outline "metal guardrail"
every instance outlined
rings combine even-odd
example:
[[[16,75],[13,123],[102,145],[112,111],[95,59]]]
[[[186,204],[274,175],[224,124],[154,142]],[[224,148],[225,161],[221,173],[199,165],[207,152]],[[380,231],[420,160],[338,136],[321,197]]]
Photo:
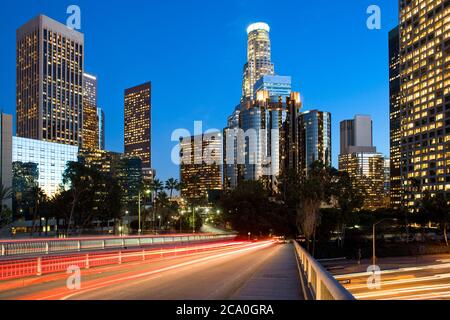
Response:
[[[355,300],[352,294],[343,287],[333,276],[302,247],[295,241],[294,244],[297,257],[298,258],[301,275],[307,282],[305,290],[309,290],[308,294],[313,297],[314,300]]]
[[[98,237],[82,238],[60,239],[46,239],[10,240],[0,241],[0,257],[6,257],[33,254],[42,254],[44,255],[54,253],[76,252],[92,250],[120,249],[131,248],[136,248],[144,246],[158,245],[180,243],[189,243],[203,241],[218,241],[235,239],[236,235],[218,235],[210,234],[188,235],[183,235],[140,236],[132,237]]]
[[[0,281],[17,279],[35,276],[39,276],[66,271],[71,267],[77,267],[81,269],[89,269],[93,267],[98,267],[112,265],[120,265],[124,263],[162,259],[185,256],[207,252],[220,251],[240,244],[239,243],[226,241],[218,243],[188,245],[179,247],[172,245],[168,247],[160,247],[144,249],[134,249],[123,251],[121,250],[110,252],[73,253],[61,256],[41,256],[33,258],[23,258],[16,260],[10,260],[0,261]]]

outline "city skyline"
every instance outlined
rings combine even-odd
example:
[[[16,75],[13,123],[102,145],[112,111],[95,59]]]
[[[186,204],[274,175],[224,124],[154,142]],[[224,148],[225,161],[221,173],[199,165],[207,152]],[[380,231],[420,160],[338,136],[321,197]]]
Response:
[[[350,12],[342,15],[360,13],[361,20],[352,22],[358,29],[349,35],[346,21],[329,21],[337,27],[332,29],[307,22],[299,28],[269,14],[255,11],[248,15],[247,5],[238,6],[234,3],[226,16],[219,19],[224,23],[212,23],[212,18],[201,18],[203,26],[193,24],[189,32],[181,41],[182,49],[163,55],[158,53],[158,59],[134,59],[127,59],[126,67],[130,76],[117,82],[121,69],[116,72],[106,71],[100,52],[105,53],[104,49],[93,50],[110,37],[94,27],[90,20],[92,5],[82,1],[78,4],[82,11],[82,27],[80,31],[85,35],[86,69],[99,76],[99,105],[103,107],[108,119],[106,138],[106,150],[123,151],[123,138],[120,134],[123,123],[123,89],[150,80],[154,85],[154,119],[153,123],[155,135],[153,165],[162,179],[172,176],[178,176],[178,167],[170,162],[170,152],[175,143],[169,141],[172,130],[183,127],[193,132],[193,121],[202,119],[205,128],[222,128],[241,94],[242,68],[246,55],[246,29],[252,22],[265,21],[271,26],[272,55],[277,64],[277,73],[291,75],[295,84],[294,91],[300,91],[304,99],[304,111],[318,108],[333,113],[333,136],[338,137],[339,121],[362,112],[371,114],[379,131],[375,133],[374,142],[385,156],[389,154],[389,134],[388,107],[389,101],[387,57],[388,53],[386,42],[388,31],[396,25],[396,5],[381,1],[380,5],[383,11],[383,30],[369,30],[365,25],[367,17],[365,4],[349,6]],[[347,32],[343,43],[350,48],[358,41],[361,55],[358,61],[344,49],[333,51],[331,62],[320,60],[321,65],[307,66],[308,49],[313,45],[318,46],[320,41],[311,42],[291,41],[311,27],[318,28],[319,36],[326,36],[330,45],[344,46],[332,38],[336,31]],[[7,36],[6,43],[14,50],[14,33],[10,36],[8,30],[14,30],[37,14],[42,13],[64,23],[67,16],[65,12],[66,7],[44,5],[39,8],[31,6],[18,18],[12,19],[8,17],[1,22]],[[0,80],[3,88],[0,98],[5,112],[15,114],[15,104],[10,102],[16,93],[7,89],[14,85],[14,70],[9,78],[9,65],[14,65],[15,57],[7,52],[2,53],[2,65],[6,71]],[[140,33],[151,38],[154,49],[168,50],[165,37],[171,35],[177,25],[182,26],[185,18],[179,17],[183,4],[178,4],[173,8],[179,22],[166,28]],[[215,60],[217,72],[209,75],[213,81],[204,81],[204,74],[214,63],[210,56],[214,48],[223,48],[218,54],[221,59]],[[188,51],[185,59],[180,59],[187,48],[185,43],[194,38],[196,42],[203,41],[199,50]],[[348,82],[360,80],[367,76],[366,85],[359,84],[350,92],[342,92]],[[288,4],[303,11],[298,14],[305,15],[304,11],[314,14],[317,10],[308,5]],[[216,29],[215,34],[225,36],[225,42],[221,44],[214,38],[210,29]],[[333,164],[337,166],[338,143],[333,145]],[[342,73],[341,69],[353,65],[354,74]],[[330,6],[322,14],[326,17],[338,9]],[[367,65],[367,55],[373,50],[373,65]],[[104,8],[113,18],[118,8]],[[329,55],[322,46],[318,56]],[[198,70],[198,76],[189,76],[193,69]],[[149,23],[162,23],[159,18],[156,22],[145,19]],[[323,91],[332,81],[335,85]],[[232,19],[234,9],[239,13]],[[10,19],[15,22],[12,26],[7,23]],[[293,50],[283,50],[287,45]],[[345,74],[347,78],[336,81]],[[176,99],[166,99],[169,94]],[[119,53],[112,56],[120,59]],[[167,65],[169,58],[173,66]],[[199,79],[202,83],[201,91],[199,85]],[[216,61],[225,61],[219,65]],[[322,30],[327,29],[328,35]],[[165,66],[165,72],[160,71]],[[185,76],[180,78],[180,72]]]

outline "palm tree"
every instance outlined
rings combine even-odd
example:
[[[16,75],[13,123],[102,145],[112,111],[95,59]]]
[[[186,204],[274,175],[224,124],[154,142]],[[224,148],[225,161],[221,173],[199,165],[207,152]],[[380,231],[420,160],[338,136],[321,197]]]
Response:
[[[159,193],[164,190],[164,185],[162,181],[158,179],[156,179],[152,181],[149,186],[152,191],[153,197],[152,201],[154,202]]]
[[[155,225],[155,218],[156,214],[155,209],[155,201],[160,191],[164,190],[164,185],[162,181],[158,179],[154,179],[148,186],[149,188],[152,192],[152,196],[153,212],[153,229],[156,230]]]
[[[38,186],[34,186],[31,190],[31,194],[33,201],[34,206],[33,211],[33,223],[31,231],[31,236],[33,236],[35,232],[37,215],[42,204],[47,201],[47,196],[42,189]],[[39,219],[40,221],[40,216]]]
[[[173,196],[173,192],[174,190],[178,191],[180,188],[180,184],[177,179],[171,178],[167,180],[165,184],[165,189],[169,191],[170,191],[170,198],[174,197]]]

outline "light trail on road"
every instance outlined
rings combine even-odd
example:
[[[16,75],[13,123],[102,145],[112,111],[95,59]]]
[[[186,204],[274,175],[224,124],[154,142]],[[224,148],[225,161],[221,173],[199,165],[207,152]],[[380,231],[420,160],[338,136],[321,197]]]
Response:
[[[380,277],[379,289],[370,288],[368,281],[374,279],[374,272],[363,272],[335,275],[336,280],[343,282],[346,280],[351,281],[343,286],[352,293],[356,299],[363,300],[445,300],[450,299],[450,266],[449,259],[435,259],[434,263],[418,266],[409,266],[401,268],[386,270],[381,271],[375,275]]]
[[[81,289],[75,292],[64,287],[60,287],[54,289],[39,291],[33,294],[27,294],[17,297],[12,299],[29,300],[49,300],[72,299],[77,296],[86,294],[92,292],[101,292],[102,289],[114,286],[126,284],[131,282],[142,281],[144,282],[159,278],[164,274],[171,271],[175,271],[179,269],[185,269],[196,265],[207,264],[212,261],[216,261],[230,257],[249,254],[256,251],[268,248],[274,245],[274,241],[266,241],[255,243],[241,243],[237,246],[229,247],[209,253],[202,253],[206,256],[200,257],[195,257],[183,262],[178,262],[171,263],[165,262],[163,267],[128,272],[117,275],[109,276],[91,280],[83,281]]]

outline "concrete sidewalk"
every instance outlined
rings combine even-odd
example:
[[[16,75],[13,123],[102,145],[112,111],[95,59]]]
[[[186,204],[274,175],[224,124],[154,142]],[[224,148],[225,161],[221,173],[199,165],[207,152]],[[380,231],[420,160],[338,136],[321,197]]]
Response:
[[[274,257],[261,267],[231,298],[233,300],[304,300],[301,283],[299,278],[295,253],[294,248],[292,244],[286,244],[274,253]]]

